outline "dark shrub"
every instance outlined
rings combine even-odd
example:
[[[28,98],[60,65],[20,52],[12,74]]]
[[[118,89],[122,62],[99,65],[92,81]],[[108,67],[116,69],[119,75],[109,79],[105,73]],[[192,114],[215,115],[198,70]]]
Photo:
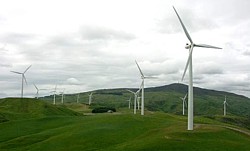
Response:
[[[109,111],[110,110],[114,112],[116,112],[116,109],[111,107],[96,107],[98,108],[94,108],[92,111],[92,113],[105,113]]]

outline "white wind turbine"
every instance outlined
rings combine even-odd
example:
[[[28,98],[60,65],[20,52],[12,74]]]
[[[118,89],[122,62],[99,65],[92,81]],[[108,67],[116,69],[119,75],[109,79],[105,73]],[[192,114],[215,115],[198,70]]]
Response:
[[[21,74],[22,76],[22,81],[21,94],[21,98],[23,98],[23,94],[24,80],[27,85],[27,81],[25,75],[25,74],[32,65],[31,65],[27,68],[26,69],[23,73],[14,71],[9,71],[17,74]]]
[[[37,91],[36,93],[36,97],[38,100],[39,96],[39,91],[42,90],[47,90],[45,89],[39,89],[33,82],[33,84]]]
[[[134,92],[130,90],[126,90],[129,92],[133,94],[134,94],[134,114],[136,114],[136,104],[138,96],[139,91],[140,93],[141,88],[135,92]]]
[[[129,100],[127,100],[129,103],[128,109],[129,108],[130,110],[131,106],[131,96]]]
[[[223,102],[224,106],[224,116],[226,116],[226,106],[228,105],[227,100],[225,95],[225,101]]]
[[[139,66],[139,65],[135,59],[135,62],[140,72],[142,81],[141,88],[142,89],[141,96],[141,115],[144,115],[144,81],[145,79],[156,78],[154,77],[150,77],[146,76],[148,77],[144,76],[144,75],[142,71]]]
[[[92,96],[93,94],[92,91],[89,95],[89,105],[91,105],[92,101]]]
[[[183,80],[187,69],[189,66],[189,83],[188,100],[188,130],[193,130],[193,79],[192,62],[192,56],[193,48],[196,47],[210,48],[219,49],[223,49],[221,48],[209,45],[203,44],[194,44],[194,43],[191,38],[181,19],[177,12],[175,8],[173,7],[174,10],[178,18],[185,33],[187,38],[189,39],[190,43],[191,44],[186,44],[185,48],[188,49],[189,49],[189,55],[185,68],[182,78],[182,82]]]
[[[64,95],[65,89],[63,89],[63,91],[61,93],[61,103],[64,104]]]
[[[54,91],[50,91],[54,93],[53,103],[55,106],[56,102],[56,94],[57,84],[54,89]]]
[[[77,103],[79,103],[80,93],[78,93],[77,96]]]
[[[180,99],[182,100],[183,106],[183,115],[185,115],[185,107],[187,94],[182,98],[181,96]]]

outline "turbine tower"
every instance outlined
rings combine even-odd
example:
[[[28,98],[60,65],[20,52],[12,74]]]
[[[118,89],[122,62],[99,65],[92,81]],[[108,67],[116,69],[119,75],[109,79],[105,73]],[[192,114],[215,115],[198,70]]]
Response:
[[[148,77],[144,76],[143,72],[142,71],[139,66],[139,65],[135,59],[135,62],[140,72],[142,81],[141,88],[142,89],[141,96],[141,115],[144,115],[144,80],[146,79],[155,78],[153,77]]]
[[[91,105],[92,101],[92,96],[93,94],[92,91],[89,95],[89,105]]]
[[[182,100],[183,106],[183,115],[185,115],[185,107],[187,94],[182,98],[181,96],[180,99]]]
[[[27,81],[25,75],[25,74],[32,65],[31,65],[27,68],[26,69],[23,73],[14,71],[9,71],[17,74],[21,74],[22,76],[22,81],[21,94],[21,98],[23,98],[23,89],[24,85],[23,87],[24,83],[24,80],[27,85]]]
[[[140,103],[141,97],[139,95],[137,98],[138,110],[140,110]]]
[[[194,43],[191,38],[187,30],[182,21],[175,8],[173,7],[174,10],[178,18],[185,33],[187,38],[189,39],[190,43],[191,44],[186,44],[185,48],[188,49],[189,49],[189,55],[185,68],[182,78],[182,82],[183,80],[187,69],[189,66],[189,82],[188,99],[188,130],[193,130],[193,79],[192,62],[192,56],[193,48],[196,47],[210,48],[219,49],[223,49],[221,48],[209,45],[203,44],[194,44]]]
[[[225,101],[223,102],[224,106],[224,116],[226,116],[226,107],[228,104],[226,99],[226,95],[225,97]]]

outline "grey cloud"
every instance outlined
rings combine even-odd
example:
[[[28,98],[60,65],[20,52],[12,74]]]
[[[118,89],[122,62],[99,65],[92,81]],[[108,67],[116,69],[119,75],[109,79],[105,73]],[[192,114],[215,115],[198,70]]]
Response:
[[[250,50],[247,50],[243,52],[243,55],[248,56],[250,56]]]
[[[7,42],[5,43],[16,44],[20,44],[18,45],[22,44],[29,43],[33,40],[37,38],[38,37],[32,34],[28,34],[16,33],[8,33],[0,37],[0,40]]]
[[[195,73],[200,74],[223,74],[223,71],[218,64],[212,63],[205,63],[197,65],[197,67],[195,69]]]
[[[12,64],[10,64],[0,63],[0,67],[11,68],[12,66]]]
[[[83,26],[80,31],[83,40],[131,40],[135,39],[135,35],[131,34],[132,33],[127,33],[123,31],[116,30],[103,27],[89,26]]]

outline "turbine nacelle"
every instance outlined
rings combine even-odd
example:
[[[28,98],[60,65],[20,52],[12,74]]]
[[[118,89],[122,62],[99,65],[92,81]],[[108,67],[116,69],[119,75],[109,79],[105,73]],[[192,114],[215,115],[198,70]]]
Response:
[[[187,43],[186,43],[185,47],[186,49],[190,49],[191,47],[191,45]]]

